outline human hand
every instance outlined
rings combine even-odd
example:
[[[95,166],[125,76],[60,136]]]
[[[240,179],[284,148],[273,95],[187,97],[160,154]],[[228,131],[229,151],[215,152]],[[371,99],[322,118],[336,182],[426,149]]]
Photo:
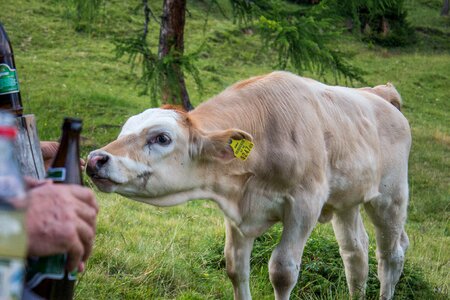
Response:
[[[54,141],[41,141],[40,144],[42,155],[43,157],[45,170],[47,170],[51,165],[55,156],[56,156],[59,147],[59,143]],[[80,158],[80,165],[82,170],[84,170],[85,165],[85,161],[84,160]]]
[[[54,182],[50,179],[46,179],[42,180],[40,179],[36,179],[32,177],[28,176],[25,176],[23,177],[24,181],[26,190],[28,191],[33,188],[43,185],[47,183],[51,183]]]
[[[91,253],[95,237],[96,219],[98,211],[98,206],[93,193],[90,189],[76,185],[56,184],[49,182],[41,182],[41,184],[30,190],[27,194],[29,201],[26,217],[26,226],[28,237],[28,255],[33,256],[45,256],[63,253],[68,253],[67,270],[71,271],[78,267],[80,272],[84,269],[84,265]]]
[[[53,159],[56,155],[59,146],[59,142],[49,141],[41,141],[40,144],[42,154],[44,162],[45,170],[47,170],[50,166],[53,160]]]

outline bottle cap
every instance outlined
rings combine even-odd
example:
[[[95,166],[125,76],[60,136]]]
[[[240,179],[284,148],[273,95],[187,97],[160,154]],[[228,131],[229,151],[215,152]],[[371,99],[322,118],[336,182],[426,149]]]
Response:
[[[82,130],[82,120],[77,118],[67,117],[65,117],[64,120],[63,125],[63,129],[79,132]]]

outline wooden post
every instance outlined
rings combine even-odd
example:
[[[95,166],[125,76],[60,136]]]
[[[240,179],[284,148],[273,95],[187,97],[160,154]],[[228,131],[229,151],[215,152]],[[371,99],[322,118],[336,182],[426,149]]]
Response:
[[[36,123],[34,115],[28,114],[20,117],[16,117],[16,124],[18,131],[17,138],[15,144],[15,154],[19,163],[19,167],[23,175],[38,179],[45,179],[45,170],[39,139],[37,133]]]

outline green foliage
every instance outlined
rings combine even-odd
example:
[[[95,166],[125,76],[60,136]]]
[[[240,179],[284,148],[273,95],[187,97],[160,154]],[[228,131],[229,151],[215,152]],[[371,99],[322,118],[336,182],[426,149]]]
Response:
[[[231,0],[235,16],[239,23],[250,24],[255,18],[258,31],[266,47],[275,52],[278,58],[275,68],[282,69],[292,69],[299,74],[303,74],[308,71],[322,77],[330,69],[333,73],[336,81],[341,76],[347,79],[363,82],[362,71],[347,61],[346,54],[336,48],[334,43],[342,31],[334,25],[336,21],[332,16],[326,5],[318,5],[306,8],[298,5],[287,6],[281,1],[259,1]]]
[[[347,55],[334,47],[333,41],[341,34],[341,30],[334,25],[336,20],[326,16],[331,15],[326,5],[319,5],[309,8],[297,5],[285,6],[281,0],[248,1],[244,0],[230,0],[234,18],[240,24],[250,25],[256,19],[256,27],[268,51],[274,51],[278,57],[275,67],[279,69],[291,69],[302,75],[307,71],[312,72],[323,78],[326,71],[332,70],[336,83],[341,75],[346,79],[363,81],[362,71],[349,63]],[[152,105],[157,105],[161,89],[169,89],[179,93],[179,81],[180,71],[190,74],[201,91],[202,86],[194,54],[186,55],[179,53],[173,53],[163,60],[152,54],[147,43],[146,32],[143,38],[128,37],[124,39],[115,39],[116,51],[119,58],[127,54],[133,70],[137,63],[141,65],[139,84],[143,86],[143,93],[151,92]],[[216,6],[220,8],[218,0],[212,0],[209,5],[208,11],[205,21],[206,25],[211,7]],[[72,0],[84,3],[92,1],[95,3],[101,0]],[[166,79],[169,87],[164,86]],[[149,26],[147,20],[145,26]]]
[[[415,35],[414,31],[407,20],[407,13],[404,0],[372,0],[368,1],[362,0],[344,0],[342,1],[328,0],[323,1],[346,20],[351,20],[353,32],[358,35],[363,34],[364,40],[371,41],[381,45],[389,47],[404,46],[415,42]]]
[[[98,18],[100,7],[104,4],[105,0],[54,0],[61,2],[65,4],[67,8],[68,17],[72,20],[74,24],[75,30],[80,31],[91,31],[93,22]]]
[[[158,106],[162,103],[157,99],[161,99],[162,89],[170,89],[173,95],[180,95],[181,91],[179,82],[180,78],[180,72],[191,76],[199,89],[202,90],[202,84],[198,69],[195,64],[198,54],[201,50],[201,46],[196,52],[187,55],[171,48],[168,54],[161,59],[157,53],[153,53],[148,41],[149,11],[148,9],[145,13],[146,17],[146,22],[143,29],[143,34],[139,29],[132,37],[116,38],[114,41],[117,58],[126,57],[131,66],[132,71],[136,71],[137,66],[141,68],[138,73],[140,76],[137,85],[141,87],[141,94],[144,95],[150,93],[151,102],[152,106]],[[156,44],[154,48],[159,48]]]
[[[151,102],[152,106],[158,106],[162,103],[157,99],[160,99],[162,91],[166,82],[174,94],[180,94],[179,79],[179,74],[177,70],[181,69],[186,74],[191,75],[199,89],[202,90],[202,84],[198,69],[195,64],[199,51],[186,55],[182,55],[173,51],[160,60],[157,55],[152,52],[147,40],[138,36],[129,38],[117,39],[114,42],[116,49],[116,54],[117,58],[126,57],[131,66],[132,71],[136,71],[136,68],[141,67],[138,73],[140,76],[137,85],[141,87],[141,95],[145,95],[150,94]]]
[[[151,101],[152,106],[158,106],[159,102],[157,101],[160,90],[162,80],[162,75],[165,68],[163,61],[159,60],[156,54],[153,53],[145,37],[144,38],[139,34],[134,37],[128,37],[114,40],[114,42],[116,49],[116,57],[120,58],[127,55],[127,61],[131,64],[131,68],[134,72],[138,66],[142,67],[139,73],[141,75],[137,84],[143,87],[141,94],[147,94],[150,89]]]
[[[438,14],[442,7],[442,0],[415,0],[413,1],[406,1],[405,5],[408,12],[408,21],[415,30],[416,40],[415,44],[425,51],[429,50],[446,52],[450,47],[450,18],[441,16]],[[416,8],[420,6],[420,10]]]
[[[361,82],[365,80],[361,77],[362,71],[348,63],[344,55],[341,51],[330,48],[329,44],[335,37],[334,32],[326,29],[330,26],[329,20],[323,19],[317,21],[310,17],[299,17],[293,25],[290,19],[281,19],[278,22],[261,17],[259,21],[259,27],[262,32],[262,37],[265,44],[276,51],[278,58],[278,64],[274,67],[282,69],[287,69],[290,64],[298,74],[303,74],[307,71],[312,72],[322,78],[327,71],[332,70],[336,80],[341,75],[349,79],[355,79]]]
[[[331,0],[330,1],[324,0],[331,6],[336,6],[338,9],[338,13],[346,17],[352,18],[355,23],[360,24],[361,13],[367,13],[370,18],[377,15],[381,15],[391,8],[396,7],[401,7],[403,4],[403,0],[343,0],[339,1]]]
[[[167,77],[170,87],[175,91],[174,94],[180,94],[181,92],[179,83],[180,75],[180,69],[182,74],[186,74],[192,77],[197,89],[200,91],[200,95],[202,95],[203,85],[199,70],[196,63],[198,59],[199,53],[202,52],[202,46],[194,52],[187,54],[182,55],[174,51],[169,52],[169,54],[164,57],[161,63],[162,65],[162,70]]]

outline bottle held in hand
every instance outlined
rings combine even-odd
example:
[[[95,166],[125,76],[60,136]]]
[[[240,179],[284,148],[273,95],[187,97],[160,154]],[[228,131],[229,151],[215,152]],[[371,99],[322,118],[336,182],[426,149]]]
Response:
[[[64,300],[73,298],[74,288],[77,270],[66,270],[67,254],[61,254],[47,257],[33,258],[29,259],[29,269],[27,273],[27,285],[32,288],[32,291],[45,299]],[[61,183],[82,185],[82,178],[80,165],[79,144],[79,139],[82,126],[81,120],[73,118],[65,118],[62,128],[62,134],[58,151],[52,165],[47,172],[47,178],[51,179],[56,183]]]
[[[25,272],[26,244],[27,236],[25,228],[25,217],[26,203],[24,183],[16,160],[14,156],[14,148],[13,144],[17,134],[17,130],[12,116],[8,113],[0,111],[0,299],[5,300],[15,300],[21,299]]]

